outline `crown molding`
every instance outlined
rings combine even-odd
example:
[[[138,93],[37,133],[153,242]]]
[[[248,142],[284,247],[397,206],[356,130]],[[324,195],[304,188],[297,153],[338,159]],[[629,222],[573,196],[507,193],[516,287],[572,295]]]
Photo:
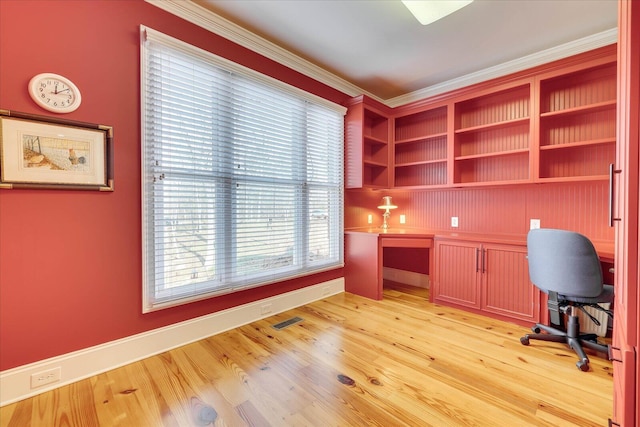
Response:
[[[189,0],[145,0],[146,2],[177,16],[305,75],[353,97],[363,94],[392,108],[492,79],[503,76],[608,45],[617,43],[617,27],[605,31],[491,67],[396,97],[385,100],[347,81],[253,33]]]
[[[279,63],[353,97],[364,94],[383,103],[380,98],[302,58],[255,34],[220,16],[191,1],[177,0],[144,0],[149,3],[174,15],[184,19],[207,30]]]
[[[618,34],[617,27],[599,33],[551,48],[469,74],[406,94],[383,101],[389,107],[396,107],[475,84],[545,64],[598,48],[616,43]]]

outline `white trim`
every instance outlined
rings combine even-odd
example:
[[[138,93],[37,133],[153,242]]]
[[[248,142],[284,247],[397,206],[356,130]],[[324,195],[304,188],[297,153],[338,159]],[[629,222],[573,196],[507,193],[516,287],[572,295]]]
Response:
[[[0,372],[0,407],[131,363],[232,329],[330,296],[344,292],[344,278],[338,278],[290,292],[228,309],[200,317],[66,354]],[[61,381],[35,389],[31,389],[31,375],[59,367],[61,368]],[[270,311],[264,314],[266,305]]]
[[[418,287],[429,289],[430,285],[430,280],[429,275],[424,274],[420,273],[403,270],[387,267],[383,267],[383,279],[405,284]]]
[[[267,40],[190,1],[178,0],[144,0],[153,5],[223,37],[344,93],[352,97],[364,94],[391,107],[395,107],[484,81],[503,76],[604,46],[616,43],[618,30],[614,28],[511,61],[393,98],[385,100],[295,55]]]
[[[190,22],[277,62],[351,96],[357,96],[363,93],[362,89],[351,83],[298,56],[218,15],[191,1],[177,0],[144,0],[149,3],[172,14]],[[365,93],[373,98],[381,100],[373,94]]]
[[[469,74],[397,97],[385,100],[385,104],[390,107],[394,107],[420,100],[485,81],[521,71],[601,47],[609,45],[617,42],[617,28],[609,30],[551,48]]]

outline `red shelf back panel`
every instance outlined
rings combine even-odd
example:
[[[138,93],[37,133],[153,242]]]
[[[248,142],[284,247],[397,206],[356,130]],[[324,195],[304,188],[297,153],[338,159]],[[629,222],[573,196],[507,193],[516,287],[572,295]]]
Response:
[[[610,108],[586,112],[579,114],[575,114],[549,117],[541,120],[540,133],[540,146],[566,144],[589,141],[615,138],[616,132],[616,110],[614,104]]]
[[[447,108],[445,106],[435,109],[417,113],[402,117],[396,118],[395,123],[395,140],[398,141],[424,137],[437,134],[444,133],[447,131]]]
[[[529,158],[527,152],[510,155],[476,158],[456,161],[454,171],[455,179],[455,183],[495,182],[514,181],[525,180],[529,179]]]
[[[382,187],[389,187],[387,168],[385,167],[369,165],[364,165],[364,181],[367,186]]]
[[[616,62],[598,67],[569,74],[542,82],[541,101],[541,113],[553,112],[615,100],[616,96]]]
[[[395,172],[395,187],[421,186],[444,185],[447,183],[447,164],[443,160],[443,162],[424,164],[405,167],[396,167]]]
[[[383,144],[371,143],[365,143],[363,149],[363,160],[372,162],[376,163],[387,164],[388,160],[388,146]]]
[[[447,156],[447,139],[446,135],[438,137],[409,143],[399,144],[395,146],[395,164],[401,164],[439,160],[446,160]]]
[[[456,104],[456,129],[462,129],[520,119],[529,117],[530,93],[530,86],[528,84],[496,93],[473,99]]]
[[[493,128],[466,133],[456,135],[456,157],[510,151],[524,149],[528,149],[530,144],[530,136],[529,123],[520,123],[512,126]]]
[[[388,141],[389,124],[389,120],[385,117],[377,114],[370,110],[365,109],[364,120],[363,118],[364,124],[363,128],[364,136],[368,136],[382,141]]]
[[[615,162],[615,143],[608,144],[580,146],[557,150],[542,151],[540,154],[540,178],[580,177],[591,176],[597,176],[601,177],[608,174],[608,168],[610,164]]]

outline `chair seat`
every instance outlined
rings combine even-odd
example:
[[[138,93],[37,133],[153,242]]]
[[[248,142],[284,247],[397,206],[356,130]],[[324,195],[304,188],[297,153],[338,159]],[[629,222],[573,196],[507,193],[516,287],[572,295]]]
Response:
[[[611,285],[603,285],[603,289],[601,294],[595,297],[572,296],[562,295],[558,295],[560,300],[565,300],[585,304],[610,303],[614,301],[614,287]]]

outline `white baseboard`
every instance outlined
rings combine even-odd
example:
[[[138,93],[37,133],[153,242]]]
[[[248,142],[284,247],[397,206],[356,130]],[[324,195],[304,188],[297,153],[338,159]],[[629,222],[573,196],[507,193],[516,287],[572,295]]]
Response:
[[[339,278],[290,292],[225,310],[110,342],[14,368],[0,372],[0,407],[128,364],[252,322],[326,297],[344,292],[344,278]],[[60,381],[36,388],[31,388],[31,376],[60,367],[61,376]]]
[[[396,269],[388,267],[383,267],[383,279],[418,287],[429,288],[429,275],[404,270]]]

